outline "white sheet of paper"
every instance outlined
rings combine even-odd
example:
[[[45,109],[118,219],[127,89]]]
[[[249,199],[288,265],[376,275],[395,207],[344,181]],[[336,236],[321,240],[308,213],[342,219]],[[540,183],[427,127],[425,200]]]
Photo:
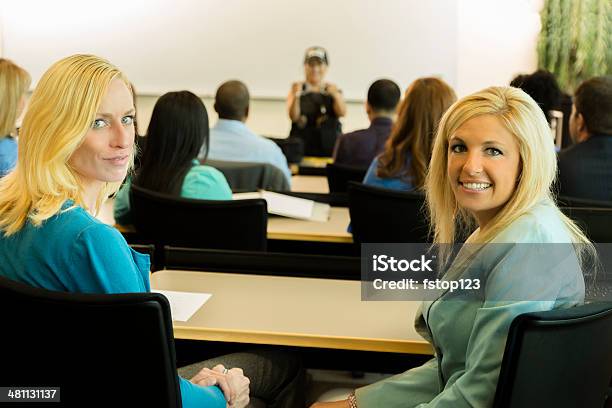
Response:
[[[267,202],[269,207],[274,209],[274,213],[280,215],[294,217],[296,218],[309,219],[312,215],[314,203],[312,200],[308,200],[267,191],[262,191],[262,196]]]
[[[204,293],[184,292],[164,290],[152,290],[152,292],[163,294],[168,300],[170,304],[172,317],[172,321],[188,321],[198,309],[204,305],[210,298],[213,294]]]
[[[268,212],[272,214],[301,219],[309,220],[313,215],[313,211],[315,203],[314,201],[261,190],[260,192],[242,193],[233,194],[233,199],[245,199],[262,198],[267,201]]]

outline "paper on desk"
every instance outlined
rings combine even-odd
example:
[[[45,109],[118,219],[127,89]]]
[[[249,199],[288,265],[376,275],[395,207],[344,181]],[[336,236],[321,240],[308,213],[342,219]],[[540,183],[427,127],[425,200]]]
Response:
[[[184,292],[164,290],[152,290],[152,292],[163,294],[169,300],[172,316],[172,320],[177,321],[188,321],[201,306],[208,301],[212,294],[202,293]]]
[[[233,195],[233,199],[245,199],[262,198],[267,201],[268,213],[289,217],[308,220],[319,221],[327,221],[329,212],[329,205],[314,202],[314,201],[286,195],[267,191],[261,191],[250,193],[238,193]]]

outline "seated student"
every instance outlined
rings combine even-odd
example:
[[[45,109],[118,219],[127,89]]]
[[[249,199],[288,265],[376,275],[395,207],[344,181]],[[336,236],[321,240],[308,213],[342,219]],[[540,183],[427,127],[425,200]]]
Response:
[[[368,91],[366,106],[366,111],[371,124],[369,128],[356,131],[342,135],[338,138],[334,152],[334,159],[335,163],[367,168],[375,157],[382,152],[385,143],[391,131],[392,123],[401,94],[399,87],[395,82],[387,79],[381,79],[374,82],[370,87]]]
[[[246,162],[269,163],[283,171],[289,184],[291,180],[291,172],[288,166],[286,158],[276,143],[258,135],[249,130],[245,124],[249,114],[249,93],[247,88],[242,82],[233,80],[222,84],[216,92],[214,108],[220,117],[217,123],[211,130],[210,141],[210,148],[208,152],[209,159],[214,160]],[[206,153],[204,148],[199,157],[204,158]]]
[[[232,200],[232,192],[223,174],[213,167],[202,165],[196,158],[201,150],[205,152],[208,147],[209,133],[208,118],[205,106],[197,96],[188,91],[167,93],[158,99],[153,110],[146,137],[147,142],[140,161],[140,167],[132,180],[136,185],[157,192],[188,198],[215,200]],[[130,203],[129,198],[131,181],[129,178],[118,192],[114,204],[114,217],[119,224],[131,224]]]
[[[27,72],[9,60],[0,58],[0,179],[15,167],[17,159],[17,138],[16,121],[24,109],[26,99],[25,95],[30,85],[31,78]]]
[[[422,188],[432,151],[434,133],[438,122],[444,113],[456,99],[453,89],[443,81],[437,78],[421,78],[414,81],[407,89],[403,100],[400,105],[397,120],[385,145],[383,152],[372,161],[362,183],[386,188],[407,191]]]
[[[0,275],[24,283],[53,290],[87,293],[120,293],[149,291],[149,257],[132,250],[118,231],[94,218],[106,197],[116,191],[125,177],[134,155],[134,107],[128,81],[118,69],[106,61],[91,55],[75,55],[56,62],[41,78],[32,96],[19,139],[20,158],[15,169],[0,181]],[[212,369],[202,369],[189,381],[179,378],[183,408],[208,407],[245,407],[249,401],[249,380],[239,368],[226,369],[220,364]],[[265,370],[265,388],[261,392],[271,401],[279,401],[279,396],[291,394],[290,384],[299,371],[285,359],[281,371],[270,357],[252,355],[249,364],[256,369],[253,384],[263,384],[256,371]],[[229,358],[230,364],[235,367],[233,358]]]
[[[533,73],[528,75],[519,75],[512,80],[510,85],[521,89],[535,100],[544,112],[551,127],[554,132],[551,136],[556,139],[557,130],[561,132],[560,148],[569,144],[569,131],[568,127],[571,108],[571,97],[563,93],[559,87],[556,78],[551,72],[544,70],[538,70]]]
[[[556,159],[548,125],[537,104],[524,91],[509,87],[491,87],[462,99],[453,105],[442,118],[435,140],[430,167],[425,183],[428,207],[435,233],[434,242],[438,244],[454,243],[457,225],[477,225],[457,256],[446,269],[444,279],[457,279],[468,276],[480,278],[480,290],[472,294],[446,291],[433,300],[423,301],[415,327],[432,345],[436,352],[434,357],[422,366],[356,390],[347,400],[329,403],[316,403],[313,407],[403,408],[416,407],[447,408],[492,407],[509,326],[515,317],[522,313],[572,307],[583,302],[585,293],[584,280],[580,262],[586,255],[593,256],[594,248],[577,226],[556,208],[551,189],[556,173]],[[563,258],[548,261],[530,249],[537,243],[564,243]]]
[[[610,163],[612,159],[612,75],[595,77],[585,81],[575,90],[574,101],[570,122],[570,133],[575,145],[561,151],[559,155],[559,194],[569,196],[595,200],[612,201],[612,167]]]

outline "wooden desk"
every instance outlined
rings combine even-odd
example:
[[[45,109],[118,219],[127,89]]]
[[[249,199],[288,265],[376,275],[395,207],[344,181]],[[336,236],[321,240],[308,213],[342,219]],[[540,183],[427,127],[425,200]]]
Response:
[[[307,241],[345,243],[352,243],[352,234],[346,231],[350,221],[348,208],[338,207],[332,207],[330,210],[330,220],[327,222],[317,222],[300,220],[276,216],[270,216],[268,222],[267,235],[268,239]],[[133,227],[129,226],[115,225],[113,213],[113,200],[111,199],[104,203],[97,218],[106,224],[113,225],[121,232],[134,232]]]
[[[350,217],[348,208],[342,207],[330,207],[330,219],[326,222],[318,222],[301,220],[277,216],[271,216],[268,218],[267,239],[308,241],[345,243],[352,243],[352,234],[346,231],[350,221]]]
[[[183,339],[335,349],[418,354],[433,354],[432,347],[414,330],[413,323],[420,302],[361,302],[360,282],[353,281],[197,272],[164,270],[151,275],[152,288],[170,290],[212,293],[212,298],[187,322],[174,322],[174,338]]]
[[[329,192],[327,177],[323,176],[316,176],[294,175],[291,180],[291,191],[296,192],[321,193],[328,194]]]

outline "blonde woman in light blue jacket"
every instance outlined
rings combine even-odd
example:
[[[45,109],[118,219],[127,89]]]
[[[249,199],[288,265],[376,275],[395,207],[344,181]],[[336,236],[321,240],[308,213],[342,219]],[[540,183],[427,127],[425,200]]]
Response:
[[[457,227],[472,232],[459,253],[446,269],[444,279],[480,278],[480,290],[469,293],[446,292],[433,301],[424,301],[416,320],[416,328],[434,347],[435,357],[422,366],[356,390],[346,401],[314,404],[316,408],[354,407],[483,408],[492,407],[509,326],[514,318],[522,313],[572,307],[584,302],[585,287],[581,266],[583,259],[594,254],[594,248],[579,228],[559,211],[553,199],[551,188],[556,176],[557,164],[548,124],[539,106],[524,91],[507,87],[491,87],[457,101],[445,114],[440,123],[425,184],[429,211],[436,244],[452,244],[461,231]]]

